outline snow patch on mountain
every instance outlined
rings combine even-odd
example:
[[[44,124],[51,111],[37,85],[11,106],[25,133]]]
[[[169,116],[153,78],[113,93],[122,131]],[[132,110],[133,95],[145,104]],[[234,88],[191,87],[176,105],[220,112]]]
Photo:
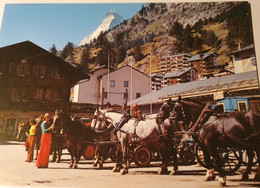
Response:
[[[104,32],[118,25],[124,21],[123,17],[114,11],[112,10],[110,10],[107,14],[107,16],[106,17],[95,31],[89,35],[85,37],[84,38],[80,43],[79,46],[84,45],[89,43],[93,40],[97,38],[101,32]]]

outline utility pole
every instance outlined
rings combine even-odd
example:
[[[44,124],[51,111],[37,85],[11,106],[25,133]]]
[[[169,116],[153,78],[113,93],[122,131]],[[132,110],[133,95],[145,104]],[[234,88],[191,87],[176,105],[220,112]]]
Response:
[[[151,69],[152,65],[152,53],[153,47],[150,53],[150,114],[152,114],[152,75],[151,77],[152,74],[152,70],[151,72],[152,68]]]
[[[108,75],[107,88],[107,99],[109,99],[109,91],[110,83],[109,85],[110,81],[110,73],[109,75],[110,71],[110,67],[109,56],[109,52],[108,55]]]

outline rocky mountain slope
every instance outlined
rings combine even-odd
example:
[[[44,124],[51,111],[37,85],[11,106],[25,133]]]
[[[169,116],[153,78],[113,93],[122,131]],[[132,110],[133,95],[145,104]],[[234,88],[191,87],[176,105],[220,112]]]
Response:
[[[228,54],[230,50],[227,43],[231,40],[238,42],[243,41],[237,36],[231,36],[234,38],[228,39],[228,35],[230,34],[228,22],[225,17],[239,17],[241,11],[241,2],[210,2],[206,3],[150,3],[145,6],[132,18],[107,31],[101,36],[96,36],[99,31],[106,26],[101,24],[91,37],[94,36],[101,39],[96,41],[108,41],[105,43],[90,43],[88,47],[82,46],[74,49],[74,57],[75,64],[80,64],[84,49],[89,48],[90,54],[88,65],[89,69],[95,68],[99,64],[98,60],[102,59],[102,64],[107,64],[108,52],[110,55],[110,63],[120,58],[116,57],[121,49],[126,50],[122,61],[112,64],[118,68],[124,65],[129,64],[147,74],[151,71],[156,72],[161,58],[165,55],[174,55],[179,53],[188,52],[192,54],[196,54],[200,52],[206,52],[215,51],[218,55],[218,62],[223,65],[230,60]],[[192,48],[190,49],[183,47],[185,31],[187,27],[191,28],[190,32],[194,45],[196,39],[200,39],[200,48],[196,50]],[[170,32],[177,20],[182,27],[182,32],[178,35],[171,35]],[[142,58],[133,57],[137,47]],[[229,14],[227,12],[239,6],[240,8]],[[90,36],[84,39],[84,42],[90,42]],[[213,40],[209,36],[209,32],[214,33]],[[105,36],[106,40],[99,38]],[[250,16],[250,12],[245,14]],[[234,29],[238,30],[242,27]],[[246,2],[243,3],[248,6]],[[209,43],[210,39],[212,44]],[[243,14],[241,17],[245,17]],[[102,54],[104,57],[100,57]],[[109,19],[107,19],[107,24]]]

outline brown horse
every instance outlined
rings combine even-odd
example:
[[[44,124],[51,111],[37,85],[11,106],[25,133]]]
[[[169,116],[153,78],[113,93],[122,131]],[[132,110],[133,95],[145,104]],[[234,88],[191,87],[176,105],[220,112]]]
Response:
[[[260,148],[258,144],[260,140],[259,132],[260,130],[260,115],[256,113],[250,112],[235,112],[228,114],[216,114],[213,110],[208,110],[202,115],[201,113],[204,107],[203,105],[197,102],[191,101],[185,101],[180,99],[176,102],[174,107],[170,115],[175,126],[181,121],[187,124],[191,122],[194,123],[193,131],[198,133],[199,136],[193,135],[194,140],[199,144],[203,151],[208,170],[206,180],[210,180],[210,178],[214,176],[211,169],[215,168],[214,169],[219,172],[219,181],[221,185],[225,185],[226,174],[222,167],[221,159],[217,151],[217,147],[232,147],[240,149],[244,149],[247,151],[249,159],[248,165],[245,172],[243,174],[243,178],[247,178],[249,176],[247,174],[251,172],[253,157],[253,150],[257,153],[259,159],[260,152]],[[197,121],[200,116],[201,118],[199,122]]]
[[[85,146],[87,146],[88,142],[93,140],[96,136],[96,132],[89,127],[86,126],[81,122],[77,120],[72,120],[70,116],[62,111],[61,111],[54,116],[54,126],[55,128],[59,127],[62,129],[64,137],[66,142],[67,148],[71,156],[70,167],[71,168],[77,168],[77,166],[81,156],[82,156],[85,149]]]
[[[28,139],[30,127],[30,123],[28,119],[27,121],[21,123],[19,122],[18,128],[18,132],[16,138],[17,141],[26,141]]]

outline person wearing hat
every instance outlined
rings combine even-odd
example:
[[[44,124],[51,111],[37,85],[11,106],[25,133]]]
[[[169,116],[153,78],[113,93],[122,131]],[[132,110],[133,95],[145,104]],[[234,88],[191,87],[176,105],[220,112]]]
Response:
[[[44,120],[41,124],[42,135],[41,140],[41,145],[39,155],[37,160],[36,165],[38,168],[48,168],[49,160],[50,151],[51,147],[51,134],[54,127],[54,126],[52,123],[50,116],[50,114],[46,113],[44,116]]]

